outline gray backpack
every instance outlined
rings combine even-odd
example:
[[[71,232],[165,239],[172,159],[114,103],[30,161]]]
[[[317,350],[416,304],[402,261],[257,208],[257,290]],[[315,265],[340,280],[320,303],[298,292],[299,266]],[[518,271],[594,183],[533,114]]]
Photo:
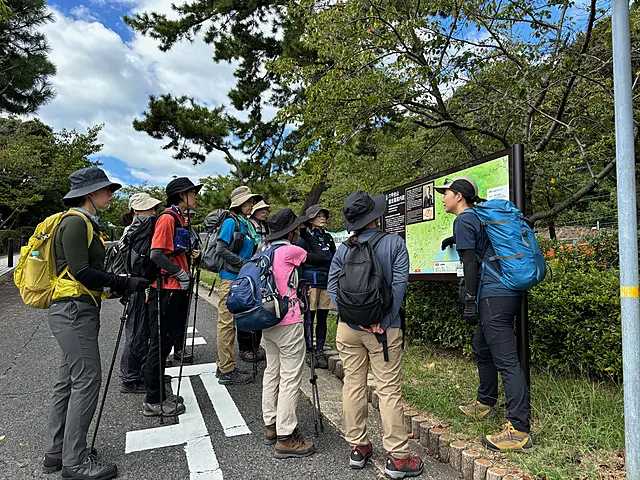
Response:
[[[240,224],[238,219],[234,214],[227,210],[218,209],[208,214],[203,223],[207,236],[203,252],[203,264],[206,269],[215,273],[219,273],[225,266],[224,260],[216,253],[217,243],[217,238],[223,225],[224,221],[230,218],[234,219],[236,226],[229,249],[235,254],[239,253],[242,247],[247,234],[240,231]]]
[[[377,232],[367,241],[352,246],[346,242],[343,243],[349,248],[338,277],[338,286],[337,305],[341,321],[351,324],[368,326],[380,323],[386,315],[391,312],[393,303],[392,291],[384,277],[382,268],[375,254],[376,247],[386,234],[382,232]]]

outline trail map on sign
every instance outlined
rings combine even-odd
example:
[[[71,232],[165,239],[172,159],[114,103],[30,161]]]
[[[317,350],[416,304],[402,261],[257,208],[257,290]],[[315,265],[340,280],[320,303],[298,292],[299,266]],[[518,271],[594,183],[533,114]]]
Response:
[[[405,186],[387,192],[387,210],[384,217],[384,227],[387,232],[399,234],[405,238],[410,257],[410,274],[460,273],[460,262],[455,247],[441,251],[442,240],[453,235],[453,224],[455,216],[445,212],[441,194],[436,193],[434,187],[443,185],[446,181],[456,177],[465,176],[473,178],[478,185],[480,197],[488,200],[500,198],[509,200],[509,156],[504,156],[445,176],[423,181],[417,181]]]

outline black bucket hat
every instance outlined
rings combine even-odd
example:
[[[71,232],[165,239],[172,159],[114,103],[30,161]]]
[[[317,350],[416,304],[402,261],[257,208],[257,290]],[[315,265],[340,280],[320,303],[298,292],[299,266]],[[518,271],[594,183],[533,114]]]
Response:
[[[320,212],[324,212],[325,215],[328,220],[329,216],[329,211],[327,209],[323,208],[318,204],[316,204],[311,206],[306,210],[305,214],[309,219],[310,220],[314,219]]]
[[[166,193],[168,198],[174,195],[192,190],[198,193],[203,186],[204,185],[198,184],[194,184],[189,178],[185,177],[181,177],[173,180],[167,185],[166,189]]]
[[[304,215],[298,216],[289,208],[286,208],[275,213],[268,219],[267,223],[270,233],[263,241],[273,241],[282,238],[290,232],[296,229],[300,225],[308,220],[308,217]]]
[[[359,190],[350,195],[344,202],[343,213],[346,223],[347,230],[350,232],[360,230],[376,219],[382,216],[386,209],[386,198],[384,194],[379,195],[372,197],[363,191]]]
[[[63,201],[78,198],[95,192],[104,188],[109,188],[113,193],[122,187],[120,183],[111,182],[104,171],[97,167],[92,166],[80,169],[69,175],[70,191],[63,197]]]

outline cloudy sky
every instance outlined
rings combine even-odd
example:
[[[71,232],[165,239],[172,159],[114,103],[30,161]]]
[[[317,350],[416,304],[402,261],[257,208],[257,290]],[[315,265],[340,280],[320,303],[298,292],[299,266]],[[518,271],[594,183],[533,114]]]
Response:
[[[212,153],[204,164],[194,167],[189,161],[173,161],[170,153],[161,149],[163,143],[133,129],[132,120],[143,112],[150,94],[168,93],[195,97],[198,102],[213,106],[229,103],[226,94],[234,83],[233,65],[212,63],[212,48],[201,42],[179,44],[169,52],[160,52],[155,41],[132,32],[122,21],[123,14],[143,11],[170,12],[171,0],[51,0],[47,2],[56,19],[55,23],[45,26],[44,31],[52,49],[50,57],[57,67],[58,73],[51,81],[58,95],[51,103],[41,108],[39,118],[56,129],[64,128],[85,131],[88,126],[105,123],[100,139],[104,146],[103,150],[97,157],[111,176],[127,184],[137,184],[144,181],[154,184],[165,184],[175,175],[191,177],[194,181],[205,176],[229,172],[229,167],[221,154]]]

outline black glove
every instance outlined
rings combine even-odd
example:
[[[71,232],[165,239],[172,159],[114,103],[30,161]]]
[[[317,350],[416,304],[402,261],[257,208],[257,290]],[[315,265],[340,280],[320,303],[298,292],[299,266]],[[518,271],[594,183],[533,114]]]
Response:
[[[150,286],[150,281],[143,277],[128,277],[127,293],[132,293],[141,292]]]
[[[476,297],[472,295],[465,294],[465,300],[464,307],[463,316],[466,322],[470,325],[477,325],[478,323],[476,301]]]
[[[452,236],[443,240],[441,244],[441,250],[445,250],[449,247],[451,247],[456,244],[453,236]]]

